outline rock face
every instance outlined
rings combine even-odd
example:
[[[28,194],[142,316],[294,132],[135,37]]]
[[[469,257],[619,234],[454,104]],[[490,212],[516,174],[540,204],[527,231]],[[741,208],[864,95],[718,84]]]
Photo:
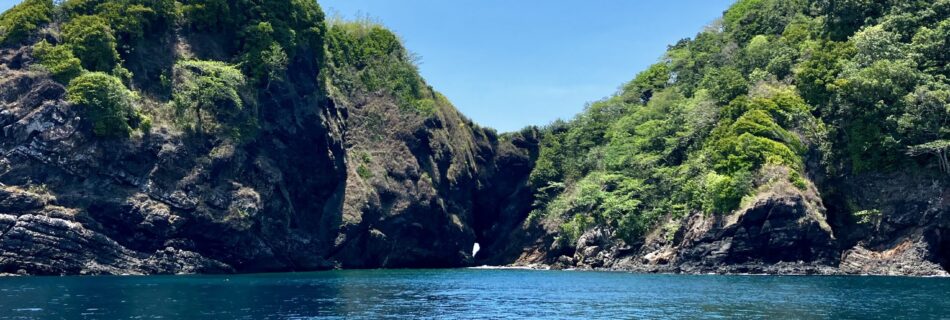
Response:
[[[864,221],[843,221],[832,219],[814,185],[802,191],[784,182],[773,184],[769,190],[763,191],[745,207],[728,216],[720,216],[695,213],[681,220],[670,221],[647,236],[644,242],[631,245],[614,239],[609,229],[596,228],[583,234],[574,245],[556,241],[554,229],[539,226],[547,235],[547,239],[528,244],[523,255],[511,261],[516,265],[540,267],[624,270],[643,272],[683,273],[824,274],[859,274],[933,276],[947,276],[949,249],[947,189],[942,181],[892,174],[881,176],[865,176],[847,182],[844,196],[854,205],[882,209],[873,213]],[[838,216],[853,216],[848,212],[836,212]]]
[[[917,174],[892,173],[864,175],[845,182],[839,197],[847,199],[853,209],[859,213],[860,221],[851,221],[845,229],[847,237],[846,248],[842,256],[841,268],[844,272],[861,274],[914,275],[920,276],[948,275],[950,256],[950,187],[948,181]]]
[[[30,47],[0,51],[0,273],[41,274],[142,274],[299,271],[339,268],[418,267],[451,267],[472,264],[472,245],[487,234],[501,234],[520,223],[507,222],[496,227],[496,216],[517,216],[525,206],[498,206],[524,190],[537,140],[531,132],[503,138],[477,127],[448,106],[427,117],[397,112],[391,96],[372,96],[351,104],[337,104],[322,93],[312,65],[291,65],[291,80],[269,87],[269,111],[260,118],[261,133],[251,142],[242,142],[170,132],[163,128],[124,141],[93,138],[78,106],[66,102],[64,87],[42,72],[31,70]]]

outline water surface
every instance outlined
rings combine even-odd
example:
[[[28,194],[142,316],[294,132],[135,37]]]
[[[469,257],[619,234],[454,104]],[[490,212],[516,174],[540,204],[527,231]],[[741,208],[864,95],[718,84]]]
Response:
[[[458,269],[454,270],[378,270],[256,275],[115,277],[0,277],[0,319],[375,319],[450,318],[507,319],[546,318],[759,318],[836,319],[911,318],[950,319],[950,279],[931,278],[864,277],[740,276],[645,275],[625,273],[557,271]]]

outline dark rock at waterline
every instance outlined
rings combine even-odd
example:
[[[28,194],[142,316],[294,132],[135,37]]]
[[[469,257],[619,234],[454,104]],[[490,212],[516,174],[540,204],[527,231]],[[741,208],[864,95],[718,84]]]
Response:
[[[630,271],[651,273],[728,274],[859,274],[933,276],[946,276],[950,254],[950,233],[947,228],[950,211],[946,188],[940,180],[922,180],[900,174],[878,176],[863,176],[848,182],[849,187],[843,196],[860,205],[885,208],[867,221],[838,222],[831,218],[815,186],[800,190],[782,181],[761,192],[745,207],[730,215],[714,215],[695,213],[682,219],[669,221],[665,224],[676,228],[658,228],[646,237],[645,242],[631,245],[615,239],[608,228],[595,228],[582,235],[565,253],[563,241],[552,240],[536,242],[514,264],[542,268],[566,269],[571,268]]]

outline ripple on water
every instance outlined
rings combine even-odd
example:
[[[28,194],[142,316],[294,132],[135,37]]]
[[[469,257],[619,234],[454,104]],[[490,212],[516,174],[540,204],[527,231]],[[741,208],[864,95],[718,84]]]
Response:
[[[212,319],[378,319],[481,317],[497,319],[520,318],[538,319],[553,318],[815,318],[943,318],[950,305],[945,296],[950,290],[950,279],[916,278],[684,276],[613,273],[474,269],[457,270],[397,270],[343,271],[297,274],[230,276],[51,278],[30,278],[0,279],[0,319],[80,319],[84,318],[129,319],[186,319],[190,316]]]

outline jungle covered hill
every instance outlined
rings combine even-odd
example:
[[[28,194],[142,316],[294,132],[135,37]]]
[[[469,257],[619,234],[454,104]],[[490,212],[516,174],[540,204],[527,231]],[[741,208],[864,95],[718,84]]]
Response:
[[[947,262],[948,165],[947,153],[950,142],[950,97],[947,63],[950,35],[950,1],[788,1],[746,0],[735,3],[722,17],[694,37],[670,45],[666,54],[609,98],[591,104],[573,120],[553,123],[542,130],[540,155],[529,181],[537,191],[533,218],[558,235],[552,241],[568,253],[558,261],[573,264],[655,270],[690,260],[688,268],[705,269],[721,265],[752,264],[748,271],[762,271],[779,262],[809,262],[857,273],[924,273],[907,258],[932,262],[931,271],[941,273],[937,264]]]

